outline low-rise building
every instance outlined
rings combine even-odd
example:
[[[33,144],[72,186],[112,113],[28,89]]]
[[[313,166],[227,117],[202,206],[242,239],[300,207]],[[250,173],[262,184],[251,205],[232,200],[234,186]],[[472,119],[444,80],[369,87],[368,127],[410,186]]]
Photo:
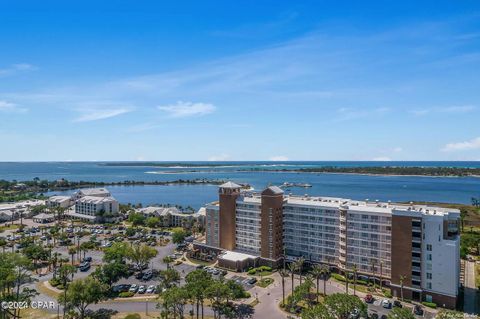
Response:
[[[166,207],[148,206],[150,207],[139,208],[135,210],[136,213],[140,213],[146,217],[159,217],[162,223],[162,227],[178,227],[189,226],[193,225],[193,222],[199,222],[203,224],[205,217],[205,215],[202,209],[195,213],[187,212],[181,212],[178,208],[174,207]]]
[[[50,209],[59,207],[62,208],[67,208],[73,205],[75,203],[74,202],[71,196],[52,196],[47,200],[46,201],[46,207]]]

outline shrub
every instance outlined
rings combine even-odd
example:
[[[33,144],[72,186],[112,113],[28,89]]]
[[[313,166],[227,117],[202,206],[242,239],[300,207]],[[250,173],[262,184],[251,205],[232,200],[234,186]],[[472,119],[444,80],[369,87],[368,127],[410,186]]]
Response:
[[[131,297],[135,295],[135,293],[133,292],[127,291],[129,292],[121,292],[119,295],[120,298],[127,298]]]
[[[53,278],[49,280],[50,285],[54,287],[57,287],[60,283],[60,282],[57,278]]]
[[[427,307],[433,308],[437,308],[437,307],[436,303],[431,302],[427,302],[426,301],[422,302],[423,305]]]
[[[123,318],[125,319],[141,319],[141,316],[137,313],[133,313],[135,314],[128,314],[128,315]]]
[[[345,282],[346,281],[345,277],[339,274],[333,273],[332,272],[331,277],[332,277],[336,280],[343,282]]]
[[[384,292],[384,296],[387,298],[392,298],[392,294],[391,291],[387,290],[385,291]]]
[[[250,275],[255,275],[256,273],[256,269],[250,269],[250,271],[249,269],[247,273]]]

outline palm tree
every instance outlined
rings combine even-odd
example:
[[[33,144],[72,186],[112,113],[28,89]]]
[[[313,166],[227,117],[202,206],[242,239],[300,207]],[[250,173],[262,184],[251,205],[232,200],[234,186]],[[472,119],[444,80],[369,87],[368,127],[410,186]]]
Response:
[[[68,250],[68,252],[71,257],[71,263],[73,266],[74,262],[74,258],[77,251],[76,247],[75,246],[71,246]]]
[[[288,263],[288,268],[291,274],[291,293],[293,297],[294,287],[294,275],[297,267],[296,263],[292,262],[289,265]]]
[[[280,275],[282,280],[282,305],[285,306],[285,277],[288,277],[289,275],[288,271],[284,269],[280,269],[279,272]]]
[[[330,274],[330,269],[328,265],[322,265],[323,283],[324,284],[323,291],[324,296],[326,296],[326,282],[328,278],[329,272]]]
[[[401,275],[399,279],[400,284],[401,300],[404,301],[403,296],[403,292],[404,282],[406,278],[406,276],[405,275]]]
[[[321,277],[323,274],[322,266],[317,264],[315,264],[312,268],[311,272],[312,276],[316,279],[316,286],[317,304],[319,301],[319,281]]]
[[[354,297],[356,294],[356,288],[357,276],[358,268],[357,270],[357,266],[355,263],[353,266],[353,271],[354,279],[353,277],[354,283],[353,281],[354,287]]]
[[[300,257],[296,262],[297,269],[299,272],[299,280],[300,286],[302,283],[302,276],[303,266],[305,262],[305,259],[302,257]]]
[[[376,261],[377,260],[373,259],[371,261],[371,269],[373,281],[373,286],[375,292],[376,290],[376,286],[375,269]]]

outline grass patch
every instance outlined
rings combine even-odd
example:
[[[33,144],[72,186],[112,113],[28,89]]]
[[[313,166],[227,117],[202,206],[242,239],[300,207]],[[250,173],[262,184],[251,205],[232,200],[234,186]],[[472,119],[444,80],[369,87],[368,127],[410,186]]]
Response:
[[[214,264],[216,262],[214,261],[209,262],[195,259],[188,257],[186,257],[187,260],[192,263],[197,265],[210,266]]]
[[[257,282],[257,286],[264,288],[265,288],[274,282],[274,279],[272,278],[262,278],[261,280]]]
[[[37,289],[39,292],[56,299],[59,294],[59,293],[56,292],[50,289],[45,286],[44,282],[38,282],[36,285]]]

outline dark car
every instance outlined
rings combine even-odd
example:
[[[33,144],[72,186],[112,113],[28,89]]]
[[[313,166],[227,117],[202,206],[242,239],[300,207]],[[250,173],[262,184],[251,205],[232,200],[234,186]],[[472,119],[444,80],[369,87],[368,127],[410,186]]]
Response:
[[[368,303],[373,303],[374,301],[374,299],[372,295],[371,294],[367,294],[364,299],[365,302]]]
[[[413,310],[414,314],[419,316],[423,316],[424,312],[422,308],[418,305],[415,305],[414,309]]]
[[[86,262],[92,262],[92,257],[88,256],[84,258],[83,261]]]
[[[257,281],[257,279],[252,277],[253,278],[251,278],[246,282],[251,285],[252,285],[256,283]]]
[[[80,263],[79,270],[83,272],[88,271],[91,267],[90,263],[86,262],[85,262],[81,264]]]
[[[131,285],[127,284],[121,284],[112,287],[112,291],[117,293],[126,292],[130,290]]]
[[[397,300],[394,300],[393,305],[395,307],[402,308],[403,306],[401,302]]]
[[[135,274],[135,278],[139,280],[142,279],[144,274],[140,272]]]
[[[152,272],[148,272],[144,274],[142,278],[142,280],[147,281],[153,278],[153,274]]]

